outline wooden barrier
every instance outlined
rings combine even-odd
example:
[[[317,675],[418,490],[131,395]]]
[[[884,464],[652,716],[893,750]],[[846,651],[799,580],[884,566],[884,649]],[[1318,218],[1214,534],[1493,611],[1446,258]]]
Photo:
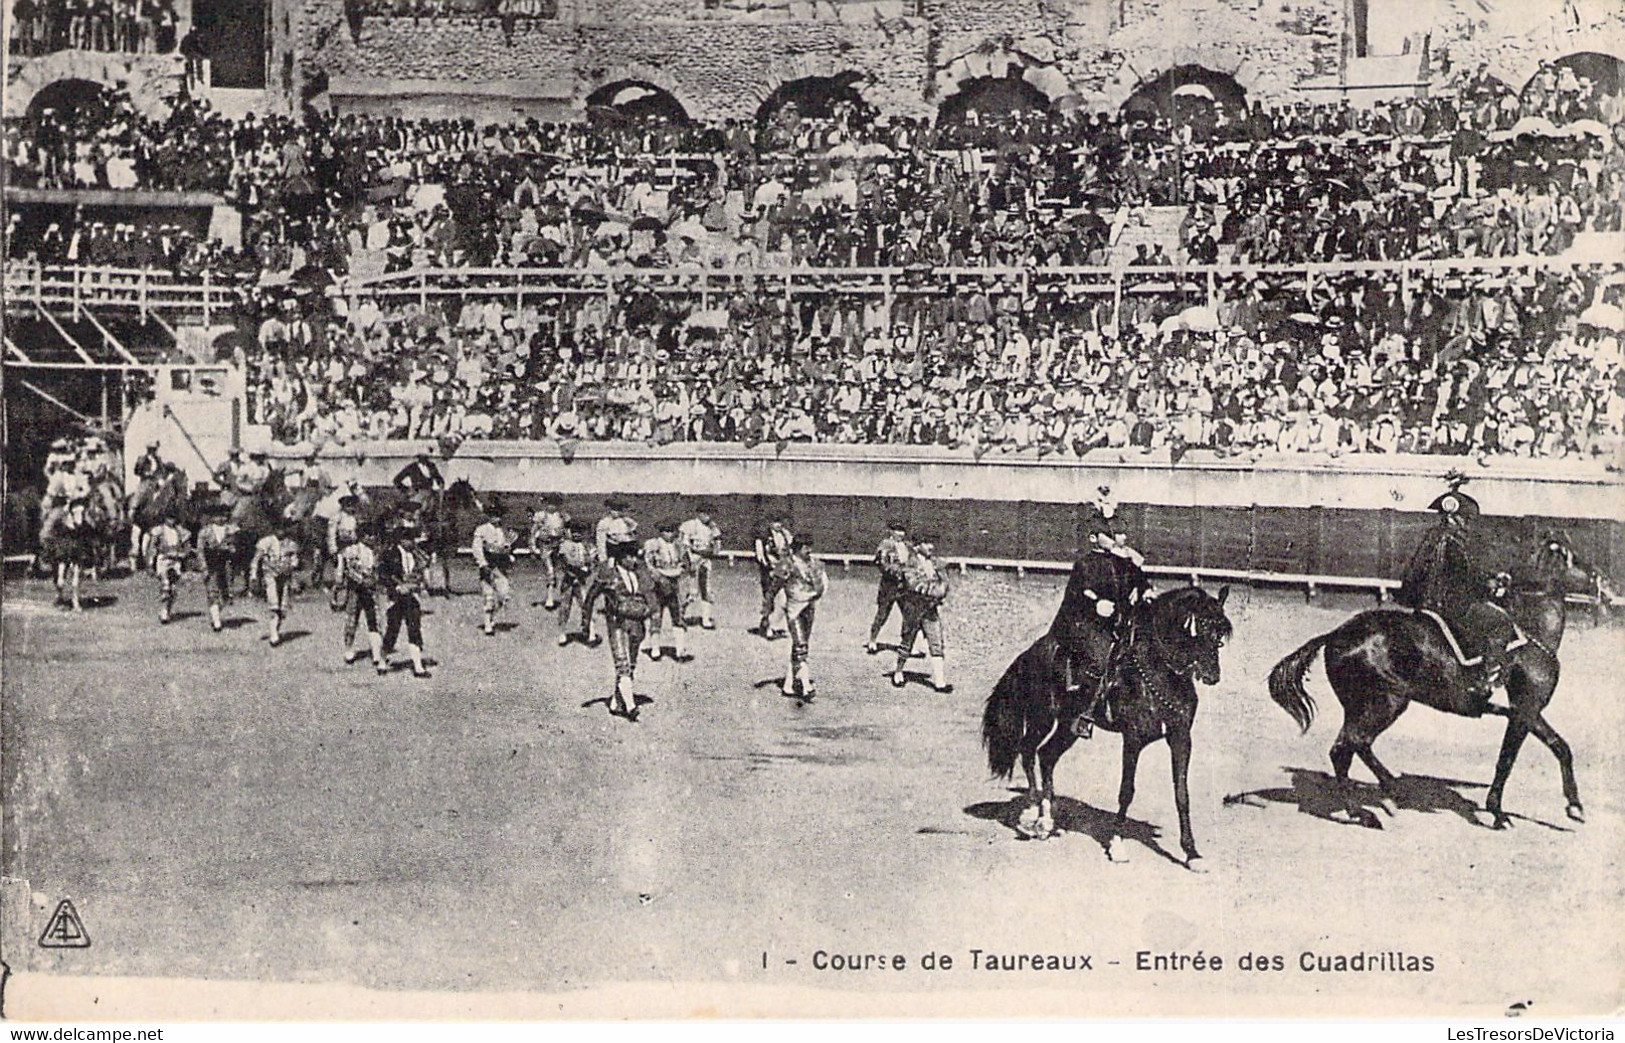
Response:
[[[559,492],[575,516],[597,519],[607,494],[625,495],[646,527],[668,516],[686,517],[702,502],[711,504],[728,548],[743,549],[766,514],[784,509],[830,558],[867,560],[890,517],[902,517],[914,531],[933,530],[950,561],[1023,569],[1064,565],[1085,545],[1086,505],[1100,484],[1110,485],[1119,503],[1119,526],[1155,570],[1171,575],[1383,591],[1392,587],[1423,531],[1434,522],[1426,507],[1444,487],[1443,474],[1455,466],[1475,473],[1468,490],[1482,502],[1491,524],[1532,537],[1549,528],[1566,530],[1581,556],[1625,587],[1625,525],[1620,520],[1622,482],[1599,465],[1512,460],[1489,467],[1448,457],[1262,457],[1244,460],[1191,452],[1175,465],[1164,455],[1097,451],[1080,460],[992,455],[977,460],[970,452],[916,447],[792,445],[780,453],[770,446],[584,444],[567,453],[553,443],[469,442],[440,465],[448,481],[464,476],[482,493],[502,496],[517,529],[544,492]],[[391,442],[338,449],[326,462],[336,476],[355,476],[368,486],[384,486],[425,444]]]

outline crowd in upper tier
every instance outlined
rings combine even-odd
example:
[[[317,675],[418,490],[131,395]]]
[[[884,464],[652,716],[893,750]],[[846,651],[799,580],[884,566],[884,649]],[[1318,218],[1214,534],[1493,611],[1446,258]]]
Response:
[[[64,49],[76,49],[125,53],[169,53],[177,50],[179,17],[173,0],[8,0],[12,11],[9,23],[11,52],[24,56],[45,54]]]
[[[1451,96],[1381,105],[1209,107],[1172,121],[1155,114],[971,113],[939,126],[878,116],[851,102],[808,117],[788,108],[762,123],[709,125],[617,118],[502,125],[350,115],[229,119],[184,99],[161,121],[139,115],[125,99],[15,124],[5,158],[13,184],[190,189],[218,193],[244,217],[241,247],[210,244],[198,228],[11,217],[12,254],[51,263],[130,264],[243,277],[248,336],[235,348],[249,375],[250,418],[286,441],[406,437],[940,444],[989,452],[1190,451],[1436,452],[1584,457],[1615,453],[1625,419],[1619,265],[1461,274],[1169,277],[1130,276],[1123,293],[996,292],[931,269],[1508,257],[1565,254],[1588,236],[1621,231],[1625,108],[1563,70],[1516,96],[1468,76]],[[346,288],[344,280],[425,267],[620,267],[889,267],[900,271],[895,294],[758,292],[748,281],[701,304],[624,278],[600,296],[534,295],[521,303],[449,296],[392,304]]]
[[[1201,118],[1148,118],[1145,112],[975,114],[942,126],[877,116],[856,103],[836,104],[815,119],[787,109],[761,124],[678,124],[656,119],[497,124],[357,115],[228,119],[186,100],[162,120],[139,115],[125,99],[11,122],[6,162],[11,183],[22,186],[188,189],[217,193],[244,211],[247,268],[291,271],[312,263],[338,274],[459,266],[1053,266],[1107,262],[1113,242],[1154,207],[1183,207],[1180,241],[1143,260],[1280,263],[1562,253],[1586,233],[1620,231],[1625,153],[1616,140],[1625,108],[1564,68],[1546,91],[1539,76],[1522,98],[1465,82],[1454,97],[1376,105],[1208,107]],[[18,254],[69,260],[39,230],[18,240]]]

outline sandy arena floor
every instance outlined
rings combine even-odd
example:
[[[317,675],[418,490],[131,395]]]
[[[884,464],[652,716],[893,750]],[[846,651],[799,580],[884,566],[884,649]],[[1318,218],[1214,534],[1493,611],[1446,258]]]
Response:
[[[339,618],[308,593],[295,608],[284,647],[266,646],[261,604],[237,601],[226,634],[209,632],[197,577],[188,576],[179,621],[161,628],[150,578],[96,584],[102,603],[80,617],[60,613],[42,581],[10,583],[4,617],[9,877],[28,882],[30,937],[7,940],[13,969],[65,974],[348,983],[382,990],[576,991],[610,982],[729,982],[868,991],[1058,990],[1094,1013],[1200,1008],[1211,1014],[1321,1009],[1495,1013],[1520,1000],[1547,1014],[1620,1005],[1625,842],[1621,629],[1572,621],[1551,721],[1573,744],[1588,823],[1567,822],[1554,759],[1531,739],[1506,795],[1517,828],[1497,833],[1476,823],[1502,727],[1413,707],[1376,747],[1405,783],[1407,800],[1390,816],[1369,791],[1372,828],[1333,820],[1326,751],[1342,717],[1317,663],[1310,676],[1322,713],[1306,738],[1268,698],[1263,678],[1275,660],[1370,602],[1365,598],[1235,590],[1222,684],[1203,691],[1191,785],[1203,874],[1180,866],[1165,746],[1142,758],[1130,863],[1109,863],[1100,842],[1116,793],[1118,739],[1107,735],[1077,746],[1058,771],[1060,837],[1041,843],[1016,839],[1017,792],[988,776],[978,739],[981,703],[1005,664],[1043,628],[1059,599],[1061,578],[982,573],[961,578],[946,610],[955,694],[885,683],[890,658],[861,651],[874,593],[870,571],[835,572],[813,645],[821,696],[806,706],[778,694],[788,644],[754,637],[754,570],[720,567],[717,632],[690,631],[695,663],[642,663],[638,689],[652,698],[635,726],[609,716],[600,702],[612,675],[607,647],[560,649],[534,573],[521,571],[506,632],[481,636],[477,595],[436,602],[425,626],[436,675],[427,682],[340,664]],[[1302,971],[1304,954],[1403,953],[1433,960],[1431,973]],[[72,898],[95,944],[80,950],[39,950],[33,943],[59,897]],[[972,953],[1090,954],[1092,970],[991,972],[974,967]],[[1223,956],[1221,971],[1137,971],[1139,951]],[[907,969],[836,972],[813,966],[818,953],[905,955]],[[1241,971],[1244,953],[1282,956],[1282,970]],[[934,951],[955,959],[949,972],[922,970],[919,956]]]

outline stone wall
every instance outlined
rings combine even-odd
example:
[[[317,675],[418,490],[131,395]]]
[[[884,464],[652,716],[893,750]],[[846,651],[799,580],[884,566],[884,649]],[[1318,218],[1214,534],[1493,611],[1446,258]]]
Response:
[[[1600,52],[1625,60],[1625,5],[1613,0],[1458,0],[1421,0],[1431,9],[1433,30],[1430,48],[1453,71],[1460,69],[1474,70],[1481,64],[1515,91],[1521,91],[1542,62],[1581,52]]]
[[[160,119],[169,113],[171,99],[181,91],[184,62],[178,55],[127,55],[75,50],[63,50],[39,57],[11,58],[7,66],[3,113],[8,116],[23,116],[38,92],[51,84],[67,80],[84,80],[129,93],[136,111]]]
[[[778,85],[795,78],[855,71],[864,74],[863,94],[886,113],[927,115],[966,81],[979,76],[1020,75],[1053,99],[1076,94],[1090,107],[1116,107],[1141,83],[1177,65],[1199,65],[1233,75],[1253,98],[1289,98],[1301,81],[1337,75],[1343,52],[1345,0],[563,0],[558,21],[520,26],[508,40],[493,22],[417,23],[409,19],[366,18],[356,39],[343,21],[341,0],[284,0],[297,6],[295,44],[303,73],[484,83],[534,77],[573,84],[576,107],[596,87],[622,79],[643,79],[669,90],[695,117],[747,118]],[[1579,49],[1609,50],[1625,32],[1625,4],[1604,0],[1418,0],[1408,11],[1420,32],[1433,25],[1434,48],[1457,61],[1489,61],[1521,84],[1540,59]]]
[[[927,26],[917,20],[895,19],[884,23],[636,22],[624,25],[541,23],[518,27],[510,39],[492,22],[415,23],[408,19],[367,19],[357,40],[343,24],[331,31],[307,22],[307,71],[325,70],[330,77],[405,77],[461,83],[483,83],[524,78],[567,79],[575,83],[578,103],[600,86],[627,79],[646,80],[671,92],[691,115],[712,119],[752,118],[763,100],[783,83],[808,76],[832,76],[851,69],[867,72],[866,95],[885,112],[923,114]]]

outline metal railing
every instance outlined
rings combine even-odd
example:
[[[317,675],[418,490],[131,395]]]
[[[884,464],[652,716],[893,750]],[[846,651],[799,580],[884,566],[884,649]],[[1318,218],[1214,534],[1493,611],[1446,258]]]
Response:
[[[1405,290],[1413,279],[1454,274],[1625,269],[1625,258],[1510,257],[1324,262],[1292,264],[1178,264],[1163,266],[952,266],[882,267],[758,266],[419,268],[370,276],[339,278],[332,292],[383,301],[416,297],[422,305],[432,297],[510,297],[522,306],[528,296],[603,296],[634,283],[652,292],[705,298],[742,289],[783,294],[832,293],[902,297],[973,287],[991,294],[1026,294],[1051,288],[1086,294],[1188,293],[1216,304],[1220,281],[1238,276],[1264,275],[1300,279],[1311,291],[1319,281],[1345,275],[1388,275],[1400,279]],[[89,305],[133,310],[142,315],[184,313],[210,320],[236,303],[240,293],[257,285],[257,278],[213,275],[181,276],[161,270],[11,262],[5,272],[6,304],[78,310]]]

